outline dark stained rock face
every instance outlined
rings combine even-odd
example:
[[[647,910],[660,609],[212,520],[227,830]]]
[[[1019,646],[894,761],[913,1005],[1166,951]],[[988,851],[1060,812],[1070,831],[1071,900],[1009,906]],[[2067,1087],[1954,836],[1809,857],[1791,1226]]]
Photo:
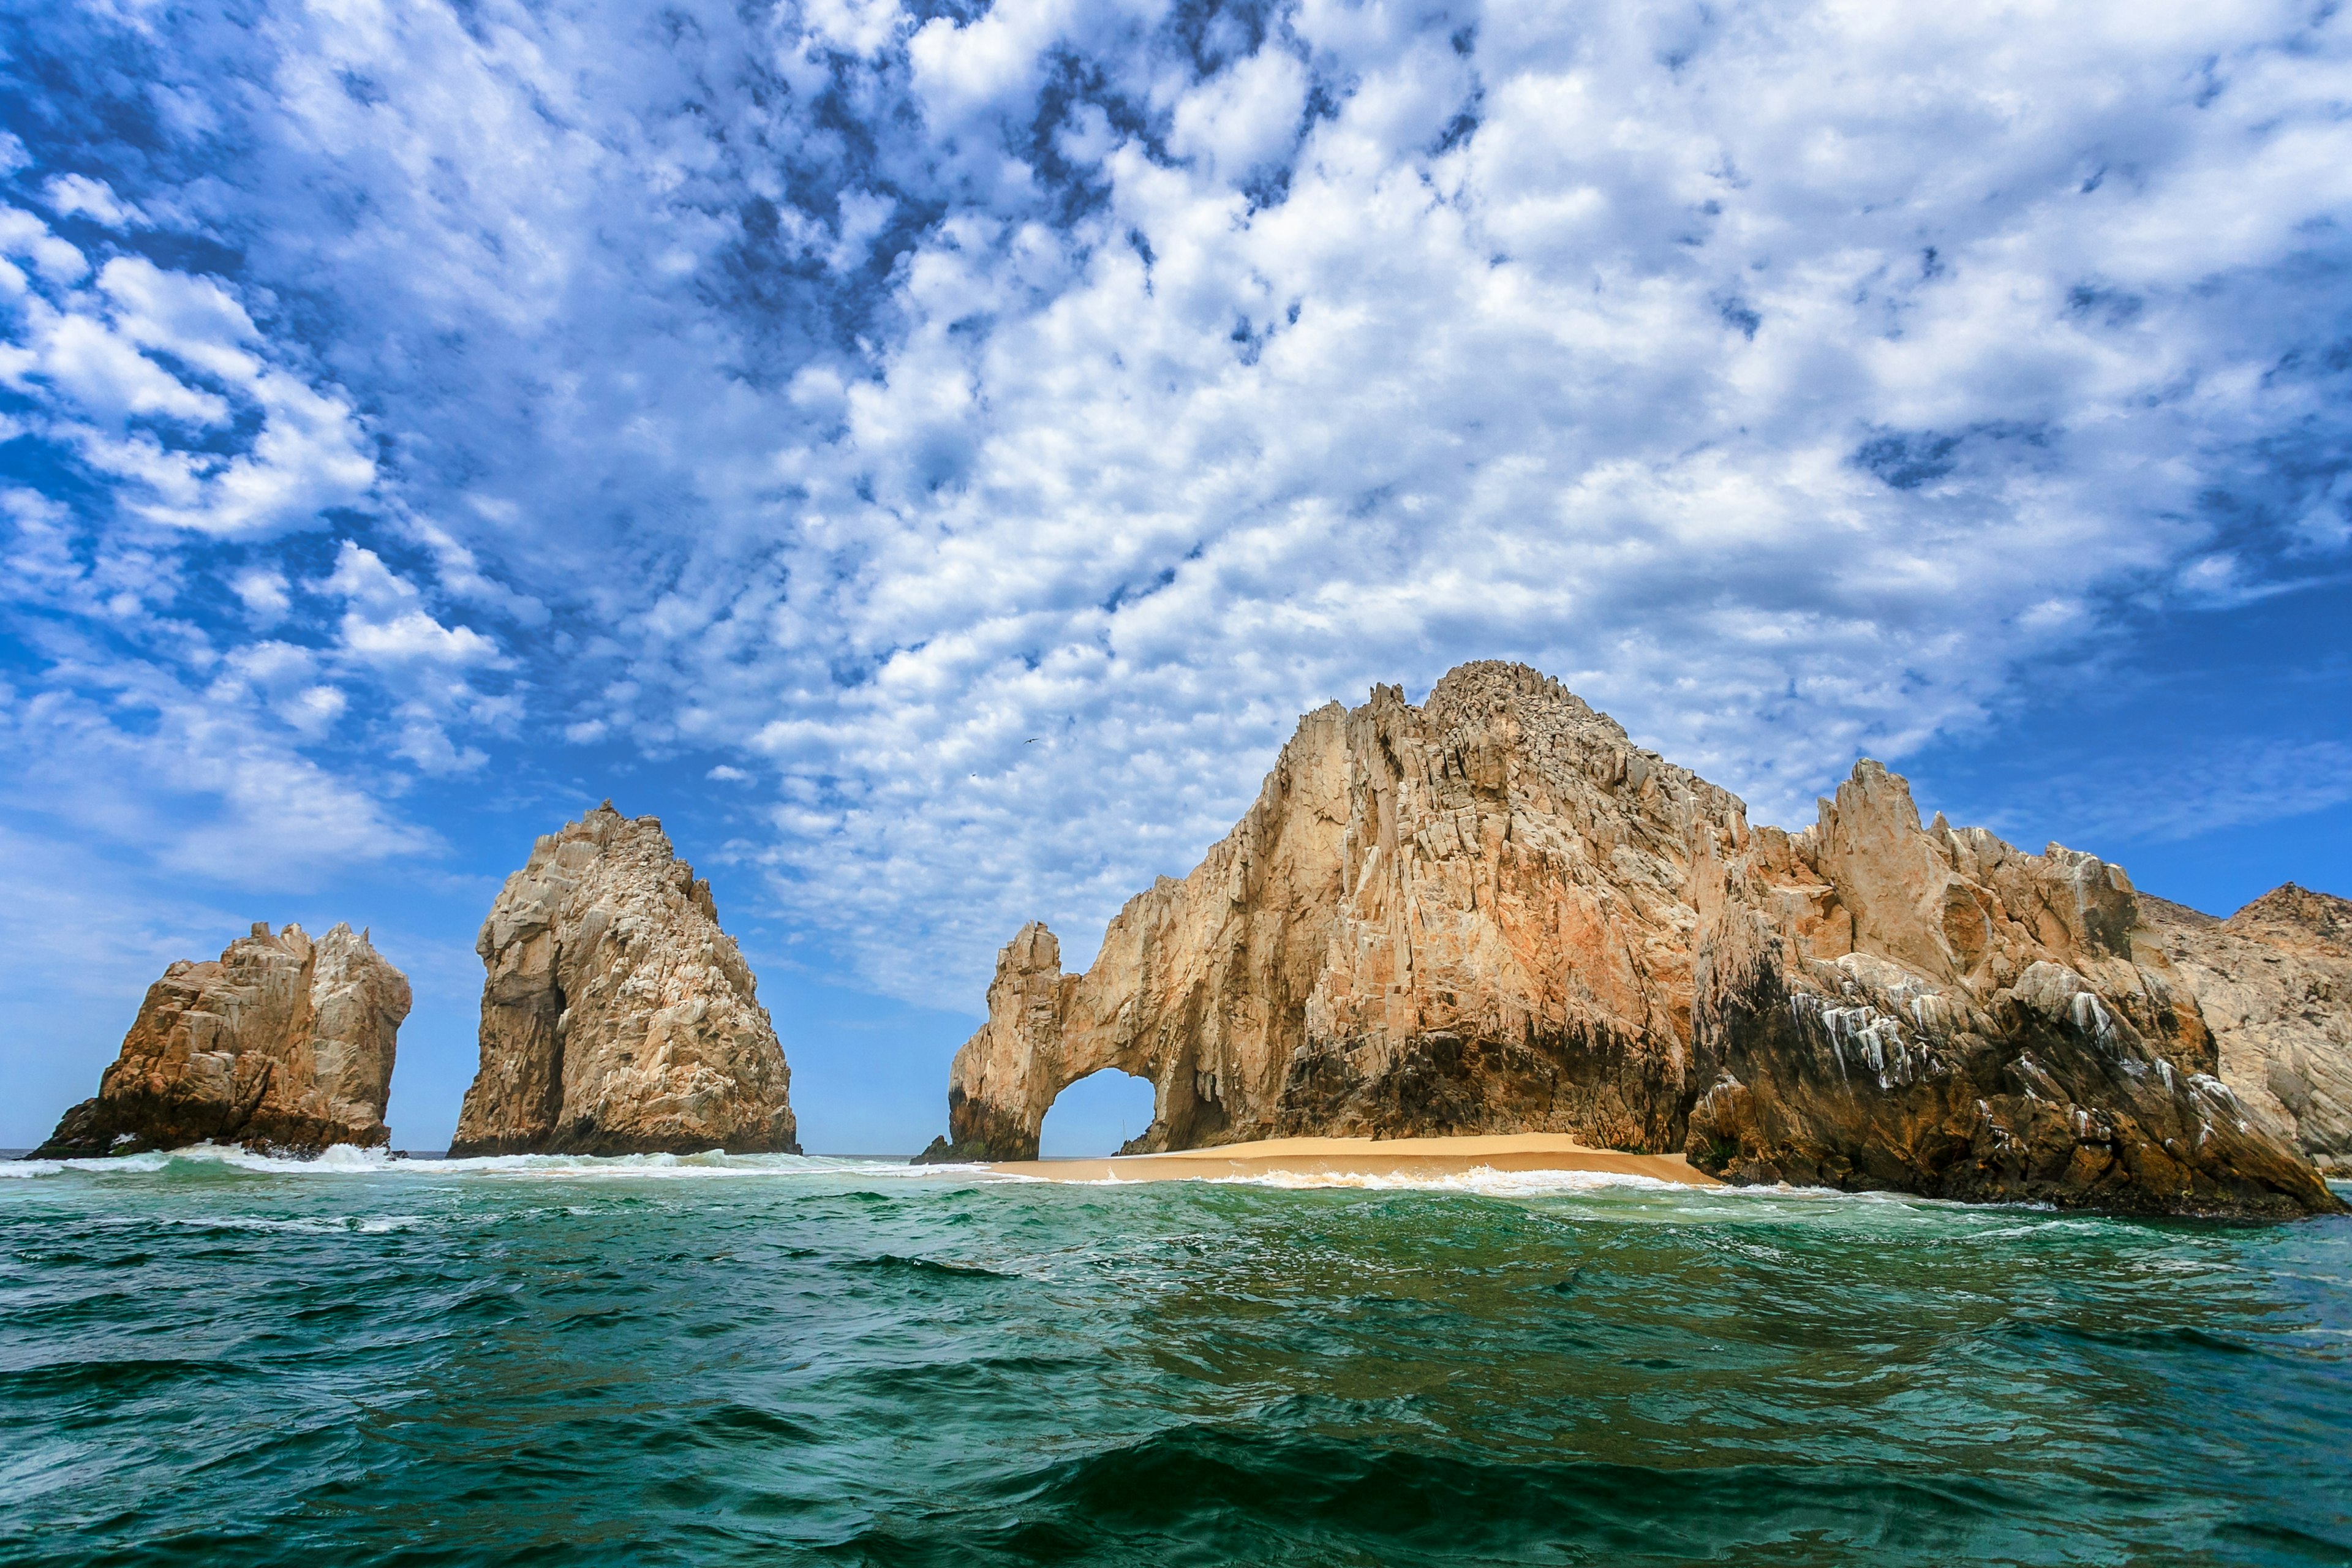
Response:
[[[477,946],[488,971],[481,1006],[479,1069],[462,1108],[451,1154],[799,1152],[785,1057],[734,941],[720,929],[709,889],[675,852],[656,818],[624,818],[609,804],[537,842],[526,866],[509,878],[481,931]]]
[[[296,925],[275,934],[258,922],[215,961],[174,963],[150,989],[98,1096],[71,1108],[35,1158],[85,1158],[221,1142],[278,1153],[313,1155],[332,1145],[380,1146],[389,1142],[383,1118],[394,1060],[397,1031],[412,1003],[406,978],[374,952],[366,935],[340,923],[314,942]]]
[[[1064,1086],[1108,1066],[1151,1080],[1157,1113],[1136,1152],[1293,1135],[1564,1131],[1605,1148],[1677,1152],[1733,1181],[1777,1181],[2157,1213],[2286,1215],[2340,1207],[2315,1170],[2226,1088],[2195,993],[2165,956],[2122,869],[2058,847],[2026,856],[1985,832],[1921,825],[1903,781],[1866,761],[1801,835],[1750,826],[1737,797],[1631,743],[1619,726],[1533,669],[1486,662],[1451,671],[1419,708],[1388,687],[1351,711],[1334,705],[1306,716],[1242,823],[1184,879],[1163,879],[1122,909],[1085,974],[1063,974],[1054,933],[1033,923],[1001,954],[985,1024],[950,1069],[949,1133],[926,1158],[1033,1158],[1045,1112]]]
[[[2312,1166],[2258,1121],[2218,1076],[2219,1054],[2189,987],[2155,941],[2122,868],[2056,846],[2027,856],[1985,832],[1921,825],[1905,782],[1865,761],[1802,835],[1760,827],[1702,889],[1686,1152],[1700,1167],[1736,1179],[1906,1191],[1974,1201],[2022,1200],[2131,1212],[2287,1216],[2336,1206]]]

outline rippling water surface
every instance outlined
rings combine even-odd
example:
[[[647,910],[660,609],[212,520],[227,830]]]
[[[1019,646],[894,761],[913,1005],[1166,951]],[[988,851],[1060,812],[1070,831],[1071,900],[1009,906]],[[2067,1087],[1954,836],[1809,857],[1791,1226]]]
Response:
[[[1873,1197],[1715,1193],[1511,1177],[1410,1190],[1201,1184],[1066,1186],[824,1160],[327,1162],[310,1167],[190,1153],[86,1167],[16,1164],[0,1183],[0,1561],[11,1563],[2352,1563],[2352,1223],[2254,1228],[2126,1222]]]

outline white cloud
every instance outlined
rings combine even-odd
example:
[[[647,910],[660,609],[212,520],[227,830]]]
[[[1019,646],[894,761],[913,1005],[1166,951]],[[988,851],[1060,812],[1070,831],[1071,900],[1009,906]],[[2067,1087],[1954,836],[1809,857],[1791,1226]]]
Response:
[[[362,662],[380,665],[421,664],[460,667],[504,662],[496,642],[467,626],[445,626],[424,609],[421,593],[411,584],[390,571],[374,552],[348,540],[341,544],[334,571],[320,585],[323,591],[341,595],[348,605],[340,627],[342,650]]]
[[[1278,48],[1267,47],[1249,56],[1181,97],[1174,107],[1169,145],[1181,155],[1204,157],[1208,172],[1222,176],[1227,184],[1238,183],[1256,168],[1288,153],[1305,111],[1307,75],[1300,60]]]
[[[145,221],[136,207],[119,199],[108,183],[76,174],[52,177],[43,187],[43,196],[52,210],[62,216],[82,215],[107,227],[121,229]]]
[[[872,55],[900,33],[907,21],[895,0],[811,0],[803,12],[812,46],[829,47],[857,55]]]
[[[519,593],[483,572],[475,552],[457,541],[450,532],[424,518],[407,518],[406,531],[434,556],[436,580],[446,594],[494,607],[527,627],[543,625],[550,618],[548,609],[539,599]],[[515,510],[499,508],[484,497],[478,504],[486,516],[501,521],[511,521]]]
[[[2076,772],[2053,778],[2034,805],[2045,817],[2062,817],[2111,841],[2161,843],[2189,839],[2210,832],[2295,817],[2352,801],[2352,746],[2336,741],[2282,741],[2268,742],[2237,742],[2193,747],[2168,763],[2159,781],[2140,775],[2137,784],[2119,788],[2114,779]]]
[[[967,24],[935,16],[914,34],[908,50],[918,90],[937,121],[953,121],[989,103],[1023,94],[1035,81],[1045,63],[1041,58],[1057,40],[1073,8],[1068,0],[1005,0]]]
[[[488,754],[478,747],[461,747],[452,741],[445,725],[426,714],[412,714],[402,726],[396,754],[410,761],[423,773],[434,775],[455,775],[478,772],[488,762]]]
[[[488,762],[488,752],[451,738],[449,725],[462,720],[508,730],[520,707],[512,696],[489,696],[473,686],[469,671],[502,669],[511,662],[493,639],[466,626],[445,626],[428,611],[416,585],[389,569],[375,552],[347,539],[340,545],[334,571],[317,586],[346,603],[336,637],[340,661],[348,668],[367,670],[383,684],[398,732],[394,752],[428,775],[476,773]]]
[[[136,345],[102,321],[85,316],[54,315],[44,321],[38,339],[39,369],[48,382],[100,419],[118,425],[134,416],[158,415],[203,426],[218,426],[228,418],[229,407],[225,398],[186,385],[139,352]]]
[[[436,844],[432,835],[394,818],[365,792],[307,758],[234,689],[191,690],[149,663],[68,664],[43,690],[10,692],[0,705],[0,737],[19,766],[10,795],[18,806],[70,825],[89,840],[129,846],[169,870],[235,887],[308,888],[345,867],[427,852]],[[130,728],[119,721],[132,715],[143,722]]]
[[[289,580],[283,572],[273,567],[256,566],[238,573],[231,579],[231,586],[255,626],[265,627],[275,624],[291,606]]]
[[[258,697],[279,720],[305,740],[316,741],[325,735],[350,705],[345,692],[324,679],[320,659],[310,648],[278,641],[266,641],[236,648],[225,658],[209,694],[214,701],[226,701],[249,692]]]
[[[31,260],[41,277],[60,287],[78,282],[89,269],[87,260],[77,247],[52,234],[46,224],[34,215],[11,207],[0,206],[0,254]]]
[[[20,297],[16,331],[0,345],[0,382],[42,404],[46,431],[72,447],[90,468],[122,482],[121,504],[141,519],[216,536],[249,536],[316,524],[322,511],[360,502],[375,480],[375,469],[349,405],[253,352],[260,335],[244,308],[214,279],[163,269],[140,257],[115,257],[100,268],[94,292],[62,287]],[[0,247],[32,258],[53,286],[75,283],[86,269],[82,257],[27,214],[0,211]],[[232,427],[248,412],[255,416],[249,436]]]

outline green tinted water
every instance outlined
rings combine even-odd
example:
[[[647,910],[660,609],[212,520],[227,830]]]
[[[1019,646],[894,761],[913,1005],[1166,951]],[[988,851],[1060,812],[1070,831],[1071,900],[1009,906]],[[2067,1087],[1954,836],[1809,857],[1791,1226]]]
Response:
[[[1210,1184],[1064,1187],[828,1161],[508,1161],[341,1169],[184,1156],[0,1180],[0,1563],[2347,1563],[2352,1550],[2352,1223],[2253,1228],[2118,1221],[1870,1197],[1712,1193],[1509,1179],[1431,1192]]]

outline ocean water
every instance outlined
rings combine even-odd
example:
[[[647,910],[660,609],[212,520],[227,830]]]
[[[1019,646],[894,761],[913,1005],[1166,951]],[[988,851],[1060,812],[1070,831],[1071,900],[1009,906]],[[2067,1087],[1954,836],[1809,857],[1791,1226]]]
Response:
[[[1059,1185],[868,1162],[785,1159],[383,1161],[343,1155],[308,1167],[205,1152],[83,1167],[14,1164],[0,1182],[0,1563],[459,1564],[2344,1563],[2352,1561],[2352,1222],[2258,1227],[2122,1221],[1874,1196],[1695,1191],[1572,1177],[1469,1179],[1429,1185]]]

